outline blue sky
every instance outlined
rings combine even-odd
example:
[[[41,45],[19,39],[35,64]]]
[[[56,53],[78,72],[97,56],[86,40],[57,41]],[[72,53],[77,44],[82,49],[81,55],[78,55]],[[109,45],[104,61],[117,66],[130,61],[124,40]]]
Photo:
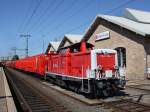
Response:
[[[25,43],[25,38],[18,37],[22,34],[30,34],[31,36],[29,40],[29,55],[37,54],[42,52],[42,49],[43,39],[45,44],[45,49],[47,46],[49,41],[52,41],[56,39],[60,39],[64,37],[62,36],[67,33],[74,34],[84,34],[85,31],[91,22],[95,17],[96,15],[101,14],[107,14],[112,10],[114,11],[108,14],[111,15],[121,16],[125,8],[132,8],[141,10],[150,11],[150,0],[0,0],[0,57],[3,56],[7,56],[13,54],[11,50],[12,47],[16,47],[20,49],[24,49],[26,44]],[[25,53],[24,51],[17,51],[17,54],[22,55],[26,54]],[[118,8],[117,9],[118,6],[122,6]],[[124,4],[126,5],[121,5]]]

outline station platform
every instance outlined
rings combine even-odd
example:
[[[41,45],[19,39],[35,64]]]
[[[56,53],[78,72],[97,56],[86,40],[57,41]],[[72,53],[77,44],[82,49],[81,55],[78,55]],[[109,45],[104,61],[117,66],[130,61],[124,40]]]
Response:
[[[8,83],[4,72],[2,67],[0,67],[0,112],[17,112],[17,110],[12,96]]]

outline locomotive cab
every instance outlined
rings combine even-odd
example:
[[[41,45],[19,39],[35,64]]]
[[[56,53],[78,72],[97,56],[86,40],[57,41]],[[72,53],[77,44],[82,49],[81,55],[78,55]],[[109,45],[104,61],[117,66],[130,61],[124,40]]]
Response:
[[[92,75],[91,76],[87,76],[91,78],[92,77],[98,79],[114,78],[118,78],[119,77],[119,73],[118,73],[116,68],[117,66],[116,62],[117,58],[116,60],[117,57],[116,56],[117,52],[115,50],[107,49],[94,49],[96,50],[91,50],[91,73],[88,73]]]
[[[93,49],[95,50],[91,50],[91,69],[87,69],[86,75],[89,80],[94,80],[94,87],[95,85],[97,89],[95,90],[94,91],[97,97],[98,96],[108,96],[112,95],[118,91],[120,89],[124,88],[125,84],[125,76],[121,75],[119,71],[119,67],[117,65],[117,51],[110,49]],[[92,86],[91,88],[93,88]]]

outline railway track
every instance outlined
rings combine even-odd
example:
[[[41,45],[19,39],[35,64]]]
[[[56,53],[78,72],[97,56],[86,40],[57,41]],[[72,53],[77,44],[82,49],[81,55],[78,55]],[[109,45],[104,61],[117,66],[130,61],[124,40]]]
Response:
[[[54,100],[47,97],[37,90],[36,89],[36,88],[31,85],[24,80],[23,79],[19,80],[20,79],[16,76],[18,75],[12,75],[8,72],[10,71],[6,71],[7,79],[8,77],[9,81],[13,87],[16,93],[18,90],[17,96],[19,97],[19,101],[22,107],[23,111],[28,112],[32,111],[35,112],[67,112],[68,110],[63,106]],[[112,112],[150,112],[150,106],[136,102],[137,101],[127,100],[128,99],[115,98],[118,100],[112,101],[108,101],[110,102],[101,101],[103,102],[99,105],[103,104],[107,107],[111,109],[111,108],[115,110]],[[99,107],[100,109],[100,106]]]
[[[120,99],[120,100],[108,102],[107,104],[110,106],[111,106],[121,112],[150,112],[150,106],[143,104],[130,100],[128,100]]]
[[[144,83],[144,85],[140,85],[136,86],[132,85],[134,86],[126,86],[126,88],[131,88],[132,89],[144,91],[148,93],[150,93],[150,90],[148,89],[142,88],[142,86],[150,86],[150,84],[145,85]]]
[[[9,71],[5,69],[5,72],[10,85],[11,85],[12,88],[18,101],[20,105],[20,107],[21,110],[18,111],[29,112],[67,112],[66,108],[58,102],[54,101],[52,97],[51,99],[44,94],[40,92],[34,87],[28,83],[24,80],[19,80],[19,79],[16,75],[10,74],[10,72]]]

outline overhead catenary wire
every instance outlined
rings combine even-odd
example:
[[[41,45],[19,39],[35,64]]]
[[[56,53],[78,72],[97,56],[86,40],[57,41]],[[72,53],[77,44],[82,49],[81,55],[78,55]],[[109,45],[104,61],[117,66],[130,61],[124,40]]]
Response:
[[[59,23],[60,24],[56,24],[58,25],[48,30],[54,31],[53,30],[57,29],[57,30],[62,27],[65,23],[75,16],[80,13],[85,9],[89,7],[91,4],[90,2],[92,1],[90,0],[83,5],[83,6],[78,9],[73,13],[72,12],[69,16],[68,15],[66,19],[65,17],[62,21],[64,21]],[[44,30],[46,29],[42,29],[38,32],[42,32],[40,31]],[[49,26],[49,25],[50,24],[46,25]]]
[[[55,2],[54,0],[51,2],[49,2],[48,6],[46,8],[37,20],[30,28],[29,30],[31,33],[31,30],[35,28],[38,24],[43,22],[43,21],[42,20],[45,15],[52,9],[52,5],[53,7]],[[41,22],[41,21],[42,21],[42,22]]]
[[[87,25],[91,22],[92,19],[93,21],[93,18],[90,18],[89,20],[84,23],[77,26],[73,28],[68,30],[65,32],[61,34],[59,34],[55,37],[59,37],[62,36],[66,33],[68,33],[72,32],[76,30],[78,30],[82,27],[86,26]],[[106,14],[110,14],[115,11],[124,6],[127,5],[132,2],[136,0],[130,0],[126,2],[108,11],[106,11]],[[46,35],[45,33],[44,35]]]
[[[39,0],[38,4],[36,6],[33,11],[31,15],[24,26],[24,30],[23,30],[24,32],[25,28],[27,28],[31,21],[33,17],[36,13],[41,4],[42,0]]]
[[[71,32],[76,30],[90,23],[93,19],[94,18],[90,19],[84,23],[79,25],[78,26],[71,29],[70,29],[64,33],[60,34],[54,38],[56,38],[59,37],[67,33],[71,33]],[[128,0],[128,1],[110,10],[105,12],[105,14],[110,14],[119,9],[137,0]]]
[[[18,28],[17,30],[19,33],[25,24],[26,17],[27,17],[29,13],[27,13],[31,10],[33,3],[34,0],[31,0],[31,1],[28,7],[26,12],[25,13],[24,18]]]
[[[42,26],[43,23],[45,22],[45,23],[51,18],[53,14],[55,14],[56,11],[57,13],[58,8],[63,4],[64,0],[59,0],[59,3],[50,11],[53,13],[49,13],[47,17],[48,18],[42,19],[44,20],[39,22],[39,26]],[[39,27],[38,26],[38,28],[39,28]],[[37,29],[36,30],[37,32]]]
[[[94,20],[92,19],[89,20],[85,22],[85,23],[73,28],[68,30],[68,31],[65,32],[65,34],[69,33],[73,32],[71,31],[80,30],[78,29],[87,25],[92,21],[90,20]],[[64,33],[63,33],[55,37],[55,38],[59,37],[63,37],[61,36],[64,35]]]
[[[110,14],[116,10],[116,9],[121,8],[121,7],[130,3],[134,1],[135,0],[129,0],[129,1],[122,4],[117,7],[116,7],[113,9],[107,12],[106,13],[106,14]],[[72,18],[74,15],[73,15],[69,17],[68,17],[65,22],[63,20],[63,23],[57,25],[54,29],[54,30],[56,29],[59,30],[57,29],[61,27],[65,24],[64,23],[68,21],[68,19]]]
[[[119,9],[137,0],[128,0],[128,1],[112,9],[106,12],[106,14],[110,14],[118,9]]]
[[[68,12],[77,4],[78,0],[72,0],[71,4],[69,4],[69,7],[68,7],[63,10],[62,9],[60,13],[59,11],[59,16],[61,16]],[[46,24],[45,23],[45,27],[44,25],[41,29],[38,30],[40,31],[36,30],[39,32],[40,32],[44,29],[48,27],[46,26],[52,26],[55,22],[56,24],[57,19],[55,18],[53,18],[50,23]],[[43,22],[44,22],[44,21],[43,20]]]

